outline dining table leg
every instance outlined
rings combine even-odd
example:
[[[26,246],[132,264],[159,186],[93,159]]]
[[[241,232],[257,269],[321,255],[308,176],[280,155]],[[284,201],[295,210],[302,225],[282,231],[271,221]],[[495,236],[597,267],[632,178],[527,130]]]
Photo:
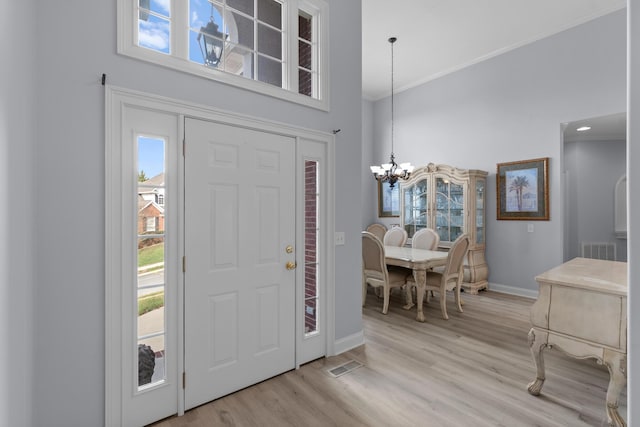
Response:
[[[425,317],[423,311],[423,299],[425,294],[426,284],[426,270],[422,270],[414,269],[413,274],[416,285],[417,309],[417,315],[416,320],[419,322],[425,322]]]

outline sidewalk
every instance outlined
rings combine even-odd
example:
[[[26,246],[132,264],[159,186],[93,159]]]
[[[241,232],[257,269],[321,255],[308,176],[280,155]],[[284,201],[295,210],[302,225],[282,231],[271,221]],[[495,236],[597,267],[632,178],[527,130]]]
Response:
[[[149,272],[153,272],[160,267],[164,267],[164,262],[161,262],[153,264],[149,264],[139,267],[138,268],[138,275],[143,274]]]
[[[138,317],[138,332],[139,336],[160,332],[164,330],[164,307],[163,307],[144,314]],[[159,336],[143,340],[141,343],[150,346],[156,354],[161,351],[164,351],[165,347],[164,339],[164,335]]]

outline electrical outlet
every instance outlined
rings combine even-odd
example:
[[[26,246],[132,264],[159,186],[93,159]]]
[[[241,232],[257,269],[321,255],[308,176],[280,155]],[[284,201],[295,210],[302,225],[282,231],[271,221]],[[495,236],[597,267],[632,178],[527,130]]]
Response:
[[[533,233],[534,231],[534,224],[530,223],[528,224],[527,225],[527,230],[529,233]]]
[[[343,232],[335,232],[335,244],[336,246],[341,245],[345,245],[345,233]]]

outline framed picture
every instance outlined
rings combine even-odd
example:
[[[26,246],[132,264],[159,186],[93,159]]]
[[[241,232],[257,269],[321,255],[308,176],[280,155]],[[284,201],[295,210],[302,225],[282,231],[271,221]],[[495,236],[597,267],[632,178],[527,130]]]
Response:
[[[391,188],[389,183],[385,181],[385,182],[378,181],[378,217],[399,217],[400,213],[399,201],[400,195],[399,183],[395,184],[394,188]]]
[[[497,200],[497,220],[549,220],[548,157],[536,159],[497,164],[496,188]]]

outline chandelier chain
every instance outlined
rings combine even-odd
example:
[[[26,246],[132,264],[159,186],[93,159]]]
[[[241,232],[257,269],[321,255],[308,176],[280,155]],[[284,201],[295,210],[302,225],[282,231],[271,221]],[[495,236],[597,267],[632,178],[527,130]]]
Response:
[[[389,39],[391,46],[391,155],[394,156],[394,50],[395,36]]]

